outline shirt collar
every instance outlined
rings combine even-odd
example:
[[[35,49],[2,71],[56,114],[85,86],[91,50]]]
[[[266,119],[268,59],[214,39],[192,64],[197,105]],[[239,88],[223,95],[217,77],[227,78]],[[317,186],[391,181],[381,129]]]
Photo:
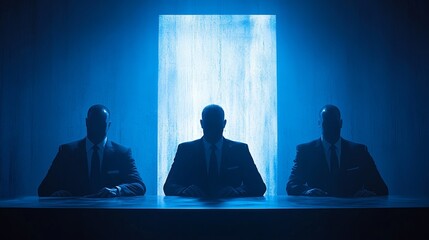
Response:
[[[329,150],[331,146],[331,144],[324,139],[323,136],[323,134],[321,137],[322,143],[324,147],[325,150]],[[335,146],[337,151],[340,150],[341,150],[341,136],[334,145]]]
[[[87,136],[86,139],[86,150],[87,152],[92,149],[92,148],[95,144],[92,143],[88,138]],[[103,150],[104,149],[107,142],[107,137],[105,137],[103,141],[102,141],[98,144],[97,145],[100,150]]]
[[[223,139],[225,138],[221,137],[219,141],[218,139],[218,142],[215,143],[216,149],[217,150],[221,150],[223,143]],[[207,141],[206,140],[203,136],[203,141],[205,149],[207,150],[211,150],[211,148],[212,144]]]

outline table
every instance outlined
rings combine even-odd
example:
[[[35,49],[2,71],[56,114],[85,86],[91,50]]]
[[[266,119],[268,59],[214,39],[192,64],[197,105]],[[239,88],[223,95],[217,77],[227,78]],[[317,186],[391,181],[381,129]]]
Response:
[[[9,233],[21,239],[43,239],[48,237],[79,239],[110,239],[114,238],[149,239],[187,239],[192,238],[217,239],[284,239],[288,237],[293,239],[324,238],[348,239],[387,238],[409,238],[409,235],[424,234],[429,227],[429,198],[395,196],[366,198],[300,197],[288,196],[271,196],[255,198],[220,199],[200,199],[176,197],[154,196],[127,197],[108,199],[69,198],[39,198],[35,196],[0,200],[0,217],[2,234]]]

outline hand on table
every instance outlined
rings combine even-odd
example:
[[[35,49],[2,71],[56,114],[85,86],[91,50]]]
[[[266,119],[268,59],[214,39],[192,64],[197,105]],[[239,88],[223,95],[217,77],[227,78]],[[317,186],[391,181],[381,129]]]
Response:
[[[94,198],[107,198],[118,197],[119,195],[119,190],[116,188],[110,188],[104,187],[99,191],[93,194],[90,194],[83,197]]]
[[[317,188],[313,188],[308,190],[303,193],[304,196],[316,196],[318,197],[325,196],[329,195],[324,190]]]
[[[241,193],[234,188],[230,186],[228,186],[221,189],[216,193],[216,197],[223,198],[239,197]]]
[[[194,185],[190,185],[182,191],[181,195],[183,196],[192,197],[205,197],[206,195],[198,186]]]
[[[52,197],[71,197],[72,195],[69,191],[63,190],[59,190],[55,192],[50,195]]]
[[[358,191],[354,194],[354,197],[372,197],[376,196],[376,193],[373,192],[365,189],[362,189]]]

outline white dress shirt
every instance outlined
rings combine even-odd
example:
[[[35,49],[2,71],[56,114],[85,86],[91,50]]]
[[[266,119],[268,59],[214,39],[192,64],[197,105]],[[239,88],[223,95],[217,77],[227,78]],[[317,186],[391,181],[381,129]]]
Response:
[[[88,176],[90,175],[91,169],[92,156],[93,152],[93,148],[94,144],[87,138],[86,139],[86,149],[88,168]],[[103,159],[104,151],[105,146],[107,141],[107,136],[103,141],[98,144],[97,143],[98,148],[98,152],[100,161],[100,167],[101,169]]]
[[[212,150],[211,148],[212,144],[206,141],[203,136],[203,140],[205,153],[206,164],[207,172],[209,171],[210,162],[210,158]],[[216,143],[215,144],[216,148],[215,153],[217,162],[218,170],[219,170],[221,162],[222,153],[223,137]]]
[[[324,139],[323,136],[321,138],[323,146],[326,159],[329,169],[331,169],[330,162],[330,156],[331,158],[330,150],[331,144]],[[335,149],[338,157],[338,165],[340,168],[341,164],[341,136],[338,141],[333,145],[335,145]]]

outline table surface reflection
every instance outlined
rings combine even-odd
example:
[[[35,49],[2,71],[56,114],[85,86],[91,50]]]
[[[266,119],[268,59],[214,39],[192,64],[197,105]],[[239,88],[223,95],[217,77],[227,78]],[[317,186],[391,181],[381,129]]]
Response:
[[[343,208],[347,209],[352,208],[429,208],[429,198],[408,197],[400,196],[377,197],[367,198],[343,198],[321,197],[283,196],[273,196],[244,198],[224,199],[205,199],[165,196],[149,196],[126,197],[106,199],[96,198],[56,198],[50,197],[40,198],[36,196],[31,196],[12,199],[8,199],[0,200],[0,208],[84,208],[129,209],[320,209]]]

